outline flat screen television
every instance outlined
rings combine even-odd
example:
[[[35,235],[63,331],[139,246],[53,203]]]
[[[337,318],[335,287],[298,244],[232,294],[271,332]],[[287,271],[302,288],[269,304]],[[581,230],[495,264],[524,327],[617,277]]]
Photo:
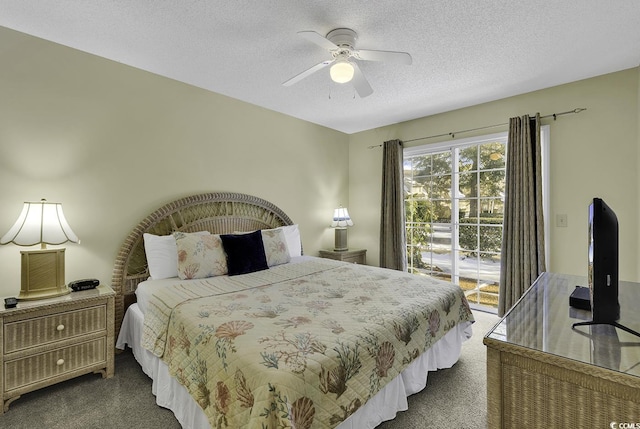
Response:
[[[588,278],[593,322],[605,323],[614,322],[620,318],[620,307],[618,299],[618,277],[619,267],[618,254],[619,250],[618,237],[618,219],[613,210],[600,198],[594,198],[589,207]]]
[[[619,246],[618,221],[617,217],[613,210],[600,198],[594,198],[589,205],[589,215],[588,222],[589,226],[588,249],[588,278],[592,320],[584,322],[573,323],[573,327],[583,325],[593,325],[608,324],[640,337],[639,333],[617,322],[620,317],[620,307],[618,298]]]

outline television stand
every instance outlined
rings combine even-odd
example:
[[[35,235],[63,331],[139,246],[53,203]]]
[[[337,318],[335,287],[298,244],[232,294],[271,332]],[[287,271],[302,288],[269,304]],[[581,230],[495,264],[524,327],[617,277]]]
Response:
[[[640,333],[637,332],[629,328],[614,321],[615,322],[602,322],[590,321],[587,321],[583,322],[574,323],[571,328],[575,328],[576,326],[597,325],[602,325],[604,324],[616,327],[627,332],[636,336],[640,337]]]
[[[605,325],[573,329],[572,324],[593,319],[592,314],[582,308],[572,312],[567,304],[576,284],[584,284],[584,277],[553,273],[543,273],[521,298],[485,336],[487,373],[487,429],[605,428],[611,427],[611,422],[638,422],[640,417],[640,338],[621,329]],[[637,307],[640,300],[640,284],[623,281],[619,283],[620,317],[616,322],[640,332],[640,314]]]

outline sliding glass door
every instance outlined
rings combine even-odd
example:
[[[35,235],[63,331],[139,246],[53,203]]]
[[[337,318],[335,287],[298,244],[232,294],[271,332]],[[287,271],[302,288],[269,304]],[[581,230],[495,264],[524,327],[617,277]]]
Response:
[[[469,303],[496,309],[500,271],[500,258],[505,182],[506,148],[506,133],[477,139],[467,139],[453,146],[432,145],[406,149],[404,156],[405,198],[408,266],[410,272],[429,275],[448,280],[460,285],[465,290]]]

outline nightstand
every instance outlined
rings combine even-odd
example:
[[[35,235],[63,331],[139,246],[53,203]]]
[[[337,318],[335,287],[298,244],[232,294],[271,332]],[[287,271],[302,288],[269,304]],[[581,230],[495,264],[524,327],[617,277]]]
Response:
[[[366,249],[351,249],[346,251],[326,250],[319,250],[320,257],[358,264],[366,264]]]
[[[114,307],[115,293],[109,286],[101,285],[94,289],[70,293],[59,297],[32,301],[19,301],[17,307],[12,309],[0,308],[0,414],[8,411],[9,405],[23,394],[82,375],[93,372],[102,374],[103,378],[111,378],[114,373]]]

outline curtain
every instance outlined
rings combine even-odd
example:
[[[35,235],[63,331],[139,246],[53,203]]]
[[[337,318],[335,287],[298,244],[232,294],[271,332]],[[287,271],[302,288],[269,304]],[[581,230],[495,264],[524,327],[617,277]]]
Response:
[[[383,143],[382,190],[380,235],[380,267],[388,268],[407,272],[406,240],[405,223],[403,161],[402,142],[398,140],[392,140]]]
[[[527,114],[521,118],[510,118],[507,148],[506,182],[505,191],[505,211],[504,215],[498,312],[500,316],[504,315],[532,284],[539,274],[545,271],[544,230],[543,212],[540,131],[540,115],[536,114],[532,120]]]

